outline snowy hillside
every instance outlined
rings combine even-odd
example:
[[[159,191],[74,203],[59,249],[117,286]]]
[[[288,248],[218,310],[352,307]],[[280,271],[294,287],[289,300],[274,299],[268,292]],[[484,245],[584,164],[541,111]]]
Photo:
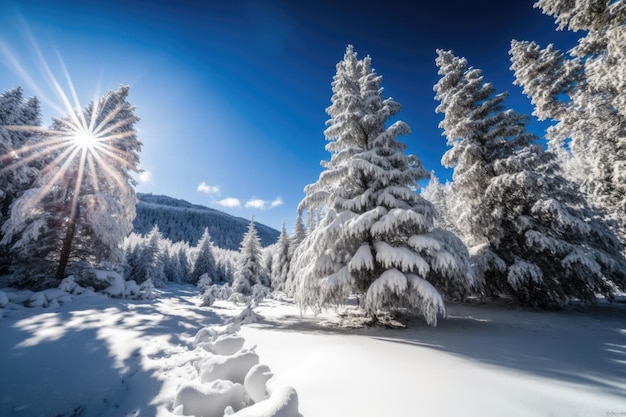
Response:
[[[196,245],[206,226],[215,245],[225,249],[237,250],[248,227],[249,219],[239,218],[220,211],[199,205],[195,205],[186,201],[166,196],[138,193],[137,215],[133,223],[134,233],[148,234],[152,228],[156,224],[164,237],[173,241],[186,241],[192,245]],[[267,246],[276,242],[280,233],[277,230],[255,222],[259,237],[263,246]]]
[[[333,417],[439,416],[600,417],[626,410],[625,330],[626,312],[623,305],[600,306],[583,312],[573,308],[559,312],[535,312],[495,305],[449,305],[447,319],[442,319],[436,329],[410,319],[406,328],[370,327],[355,329],[339,325],[341,317],[331,311],[316,318],[309,315],[301,316],[291,301],[265,300],[255,311],[262,316],[260,322],[242,325],[239,330],[225,325],[242,312],[242,306],[219,300],[213,307],[203,307],[196,287],[171,285],[161,290],[159,300],[124,300],[99,295],[79,296],[52,307],[21,308],[10,304],[0,320],[0,416],[42,417],[153,416],[191,415],[224,417],[224,409],[231,406],[236,416]],[[240,395],[243,389],[257,399],[254,405],[241,409]]]

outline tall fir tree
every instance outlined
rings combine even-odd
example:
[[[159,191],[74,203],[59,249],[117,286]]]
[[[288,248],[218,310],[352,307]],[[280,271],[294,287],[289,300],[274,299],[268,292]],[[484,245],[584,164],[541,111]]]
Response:
[[[294,229],[289,238],[289,258],[290,262],[286,281],[284,286],[284,290],[286,294],[293,296],[295,292],[297,279],[296,274],[295,257],[294,255],[297,249],[307,236],[307,231],[302,218],[302,213],[297,213]]]
[[[286,231],[285,223],[283,222],[280,235],[277,243],[276,244],[272,259],[271,280],[271,286],[273,290],[284,291],[288,280],[290,261],[290,239]]]
[[[584,197],[573,184],[561,177],[554,153],[544,151],[537,143],[538,138],[526,131],[527,118],[503,107],[505,93],[496,94],[494,86],[484,82],[481,71],[467,66],[466,59],[454,56],[452,52],[439,50],[436,62],[442,79],[435,85],[436,99],[440,101],[437,111],[445,115],[441,125],[451,148],[441,160],[446,166],[454,168],[452,190],[457,206],[465,209],[458,216],[460,228],[473,246],[474,261],[478,274],[484,277],[486,291],[490,296],[512,295],[520,304],[550,308],[563,305],[573,298],[594,302],[596,292],[612,297],[615,287],[622,288],[626,282],[626,263],[621,253],[622,248],[617,238],[588,206]]]
[[[9,218],[11,204],[29,188],[43,165],[43,161],[27,157],[32,150],[42,139],[36,129],[41,123],[41,114],[39,102],[35,97],[24,100],[22,88],[18,87],[0,94],[0,242],[3,238],[2,226]],[[12,257],[6,246],[0,244],[0,276],[8,273]]]
[[[605,218],[616,223],[623,243],[626,243],[626,2],[610,0],[541,0],[534,5],[557,20],[558,28],[585,32],[576,45],[566,54],[554,49],[553,44],[543,48],[533,42],[512,41],[510,52],[512,65],[516,79],[515,84],[521,85],[535,107],[533,114],[541,120],[551,120],[555,123],[548,129],[549,148],[559,155],[569,177],[579,183],[588,194],[592,205],[606,212]]]
[[[301,309],[312,308],[316,311],[325,306],[343,303],[352,292],[359,297],[360,304],[369,315],[374,316],[383,311],[408,308],[425,319],[428,324],[436,325],[438,313],[445,312],[442,294],[452,297],[460,297],[475,284],[466,248],[456,236],[433,226],[435,214],[433,207],[416,192],[416,183],[429,177],[418,158],[404,153],[406,145],[396,139],[411,132],[408,125],[398,120],[387,127],[387,122],[400,112],[401,106],[391,98],[382,99],[381,77],[372,69],[370,56],[359,60],[352,46],[348,46],[343,60],[339,62],[332,86],[333,93],[325,135],[329,142],[325,148],[331,153],[330,161],[321,162],[324,169],[317,182],[306,187],[299,209],[324,214],[296,251],[298,283],[296,299]]]
[[[212,243],[208,228],[205,229],[195,249],[196,253],[196,257],[192,268],[191,275],[192,283],[197,283],[201,275],[206,273],[212,280],[216,280],[216,266],[215,259],[212,248]]]
[[[254,216],[252,216],[248,229],[242,240],[240,248],[240,254],[235,267],[234,278],[232,286],[234,291],[246,295],[251,295],[253,286],[259,284],[263,284],[263,277],[265,273],[261,265],[261,246],[254,222]]]
[[[66,119],[55,120],[48,134],[57,146],[49,149],[52,160],[39,174],[32,187],[13,203],[9,220],[3,226],[3,244],[9,245],[16,261],[13,267],[18,274],[38,286],[54,285],[68,273],[75,273],[84,268],[97,267],[116,270],[121,269],[123,262],[123,240],[130,233],[135,212],[136,199],[132,172],[138,172],[140,143],[133,126],[138,120],[131,105],[127,101],[128,87],[121,87],[117,90],[109,92],[99,100],[82,110],[73,111]],[[30,264],[33,252],[38,254],[37,266]]]

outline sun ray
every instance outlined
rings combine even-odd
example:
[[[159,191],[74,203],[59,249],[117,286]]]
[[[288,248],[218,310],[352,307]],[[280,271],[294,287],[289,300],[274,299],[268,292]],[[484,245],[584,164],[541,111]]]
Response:
[[[94,129],[94,134],[107,134],[102,132],[102,130],[108,123],[110,121],[123,109],[124,105],[124,103],[120,103],[120,104],[116,106],[113,110],[114,111],[109,112],[104,118]],[[107,103],[103,103],[103,108],[105,108]],[[110,127],[106,127],[110,131]]]
[[[94,153],[90,152],[88,155],[87,162],[89,166],[89,170],[93,185],[96,192],[100,191],[99,183],[94,159]]]
[[[2,174],[9,171],[14,170],[31,162],[34,160],[39,159],[43,156],[46,156],[57,150],[61,149],[67,146],[65,143],[57,143],[53,145],[49,145],[46,149],[46,153],[41,152],[39,153],[33,153],[25,157],[22,157],[13,163],[8,165],[4,168],[0,168],[0,174]],[[1,157],[0,161],[2,161]]]
[[[54,75],[43,54],[38,44],[28,29],[27,29],[30,40],[45,74],[54,90],[63,103],[70,118],[76,125],[80,124],[78,117],[67,96],[57,79]]]
[[[82,107],[77,96],[75,88],[65,64],[63,59],[57,49],[55,52],[59,61],[66,80],[68,86],[74,102],[74,107],[77,109],[81,109]],[[86,122],[85,117],[83,112],[79,110],[77,113],[77,115],[81,123],[82,129],[89,130]]]
[[[83,176],[84,172],[85,162],[87,150],[83,148],[81,152],[80,161],[78,165],[78,170],[72,202],[71,211],[70,210],[69,220],[73,221],[75,217],[79,198],[78,200],[77,196],[79,196],[82,185]]]
[[[46,181],[34,198],[28,202],[26,206],[31,208],[37,205],[50,191],[57,183],[60,177],[65,174],[68,170],[75,157],[79,150],[75,149],[68,148],[65,152],[72,152],[72,154],[66,158],[62,165],[60,165],[58,171],[54,174],[52,178]],[[53,168],[52,163],[47,166]]]
[[[6,59],[8,66],[19,76],[23,79],[26,83],[35,93],[40,100],[60,114],[63,114],[64,110],[60,107],[43,92],[31,77],[28,71],[25,70],[13,53],[4,43],[0,42],[0,52],[2,52],[2,56]]]

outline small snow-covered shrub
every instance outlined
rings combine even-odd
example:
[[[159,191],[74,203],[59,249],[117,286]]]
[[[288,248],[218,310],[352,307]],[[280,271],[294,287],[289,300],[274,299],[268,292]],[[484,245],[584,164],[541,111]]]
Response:
[[[205,289],[201,296],[202,300],[202,306],[212,306],[216,299],[216,295],[219,294],[219,288],[216,286],[212,286]]]
[[[139,287],[139,296],[136,298],[147,300],[152,300],[158,298],[158,293],[150,278],[142,283]]]
[[[249,304],[250,305],[246,306],[234,320],[235,323],[240,324],[245,324],[256,323],[262,320],[262,318],[260,315],[253,311],[253,307]]]
[[[119,290],[123,293],[124,285],[123,283],[124,279],[118,272],[90,269],[80,272],[82,273],[74,278],[75,282],[83,287],[90,287],[99,292],[109,288],[112,285],[116,284]]]
[[[232,302],[236,304],[247,304],[249,299],[247,296],[241,293],[238,292],[234,292],[229,296],[228,301]]]
[[[233,289],[229,286],[223,285],[217,285],[213,284],[213,285],[206,287],[201,295],[202,302],[202,306],[210,306],[217,300],[229,300],[233,293]]]
[[[200,291],[204,291],[209,287],[213,285],[213,281],[211,277],[206,273],[205,273],[200,276],[198,281],[197,284],[196,284]]]
[[[252,291],[251,300],[252,301],[257,305],[265,298],[269,296],[270,292],[270,288],[267,287],[261,284],[257,284],[252,287]]]

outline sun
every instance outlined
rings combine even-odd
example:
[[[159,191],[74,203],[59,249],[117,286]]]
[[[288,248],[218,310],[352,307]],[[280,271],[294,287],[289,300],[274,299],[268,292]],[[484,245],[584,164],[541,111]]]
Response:
[[[87,129],[82,128],[75,131],[70,138],[74,143],[74,145],[78,147],[82,150],[87,150],[94,151],[100,141],[97,135]]]

